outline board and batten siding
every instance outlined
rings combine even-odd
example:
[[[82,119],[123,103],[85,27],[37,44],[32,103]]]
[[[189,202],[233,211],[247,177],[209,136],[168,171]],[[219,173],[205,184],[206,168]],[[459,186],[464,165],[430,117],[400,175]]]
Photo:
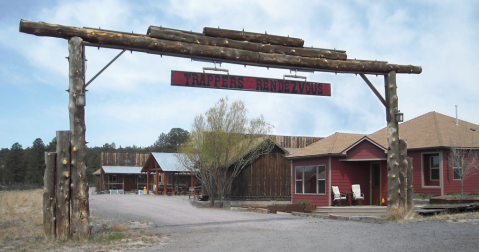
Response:
[[[101,160],[102,166],[140,166],[142,167],[145,163],[150,153],[137,153],[115,152],[102,152],[101,155]]]
[[[324,138],[320,137],[313,137],[293,136],[292,136],[270,135],[271,138],[280,146],[284,148],[304,148]]]
[[[260,157],[252,164],[246,166],[238,176],[233,181],[231,189],[231,194],[232,198],[244,199],[245,198],[275,198],[282,199],[291,197],[291,187],[290,180],[291,176],[290,171],[290,162],[284,158],[284,155],[277,153],[269,153]]]

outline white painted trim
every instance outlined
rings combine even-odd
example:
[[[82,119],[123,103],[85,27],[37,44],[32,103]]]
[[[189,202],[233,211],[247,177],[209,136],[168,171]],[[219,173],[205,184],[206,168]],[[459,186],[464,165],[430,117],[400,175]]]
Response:
[[[443,172],[443,151],[437,151],[435,152],[422,152],[421,155],[421,188],[432,189],[441,189],[441,196],[445,195],[444,194]],[[440,161],[439,166],[439,171],[440,175],[439,180],[439,186],[425,186],[424,183],[424,155],[429,155],[432,154],[438,154],[439,156]]]
[[[379,162],[371,162],[370,165],[370,205],[372,205],[372,201],[373,181],[373,169],[372,169],[375,164],[379,165],[379,171],[380,171],[379,175],[380,185],[379,183],[380,189],[379,194],[380,194],[379,198],[380,205],[382,204],[381,199],[382,191],[382,179],[381,172],[382,174],[381,163]]]
[[[329,163],[328,168],[329,172],[328,176],[329,178],[329,189],[330,191],[332,187],[331,180],[331,156],[329,156]],[[328,196],[329,202],[329,206],[331,206],[331,192],[327,195],[330,195]]]
[[[440,171],[440,182],[441,192],[441,196],[444,196],[444,182],[443,169],[444,171],[443,166],[443,151],[440,151],[439,153],[440,165],[439,163]]]
[[[388,159],[386,158],[377,158],[373,159],[339,159],[339,161],[383,161]]]
[[[372,193],[373,189],[372,178],[373,176],[372,163],[370,163],[370,182],[369,186],[370,188],[369,192],[370,190],[370,196],[369,194],[370,201],[369,205],[372,205]]]
[[[291,204],[293,204],[293,181],[295,181],[295,178],[293,176],[293,160],[290,160],[291,176]]]
[[[365,140],[369,141],[372,144],[381,149],[386,153],[387,149],[380,145],[376,143],[366,136],[365,136],[344,150],[343,149],[342,154],[346,154],[347,152],[348,151],[356,146],[360,143],[364,141]]]

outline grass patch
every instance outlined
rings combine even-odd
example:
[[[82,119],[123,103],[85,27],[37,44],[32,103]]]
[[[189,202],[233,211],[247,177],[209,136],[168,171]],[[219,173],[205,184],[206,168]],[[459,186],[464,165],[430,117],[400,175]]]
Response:
[[[166,238],[164,234],[147,230],[131,230],[127,224],[116,223],[111,226],[107,220],[102,220],[90,219],[94,227],[91,235],[86,237],[82,236],[76,236],[69,238],[64,237],[56,239],[46,238],[43,232],[43,217],[42,206],[43,190],[37,189],[38,190],[20,191],[0,191],[0,250],[25,251],[39,250],[54,251],[102,251],[140,249],[150,245],[164,243]],[[150,222],[143,222],[148,226]]]

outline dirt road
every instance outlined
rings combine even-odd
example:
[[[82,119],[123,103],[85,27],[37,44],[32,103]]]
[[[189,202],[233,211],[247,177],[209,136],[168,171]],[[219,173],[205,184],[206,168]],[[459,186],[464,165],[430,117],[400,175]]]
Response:
[[[90,195],[90,201],[91,213],[93,217],[110,220],[119,223],[130,223],[145,222],[149,224],[145,232],[158,232],[168,237],[167,242],[149,247],[143,251],[348,251],[477,251],[479,244],[479,221],[459,222],[433,221],[406,223],[400,223],[390,222],[381,224],[350,221],[343,221],[313,218],[303,218],[289,215],[265,214],[246,212],[237,212],[219,209],[199,208],[191,205],[187,196],[104,195]]]

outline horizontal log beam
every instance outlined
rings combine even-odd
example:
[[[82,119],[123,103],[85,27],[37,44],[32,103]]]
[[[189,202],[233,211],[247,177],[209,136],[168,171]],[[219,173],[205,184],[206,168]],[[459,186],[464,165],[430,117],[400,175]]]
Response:
[[[391,71],[398,73],[410,73],[419,74],[423,69],[419,66],[389,64],[385,62],[373,61],[339,60],[332,60],[321,58],[312,58],[280,54],[263,53],[231,48],[193,44],[190,43],[153,38],[145,35],[131,34],[119,32],[107,31],[66,26],[21,20],[20,25],[20,32],[41,36],[46,36],[67,39],[76,36],[83,38],[84,42],[89,42],[99,47],[115,48],[122,49],[190,58],[198,58],[238,64],[257,65],[261,66],[291,69],[307,69],[315,71],[321,71],[345,73],[385,74]]]
[[[248,32],[231,30],[215,28],[205,27],[203,33],[208,36],[217,37],[227,38],[241,41],[245,41],[276,45],[290,46],[297,47],[303,47],[304,43],[304,40],[297,38],[287,37],[257,33]]]
[[[166,28],[164,27],[150,26],[147,32],[148,36],[155,38],[201,45],[215,46],[239,49],[256,52],[291,55],[296,56],[316,58],[324,58],[338,60],[347,60],[347,54],[343,51],[329,50],[325,49],[313,48],[293,47],[267,44],[243,41],[234,40],[226,38],[206,36],[202,34]]]

